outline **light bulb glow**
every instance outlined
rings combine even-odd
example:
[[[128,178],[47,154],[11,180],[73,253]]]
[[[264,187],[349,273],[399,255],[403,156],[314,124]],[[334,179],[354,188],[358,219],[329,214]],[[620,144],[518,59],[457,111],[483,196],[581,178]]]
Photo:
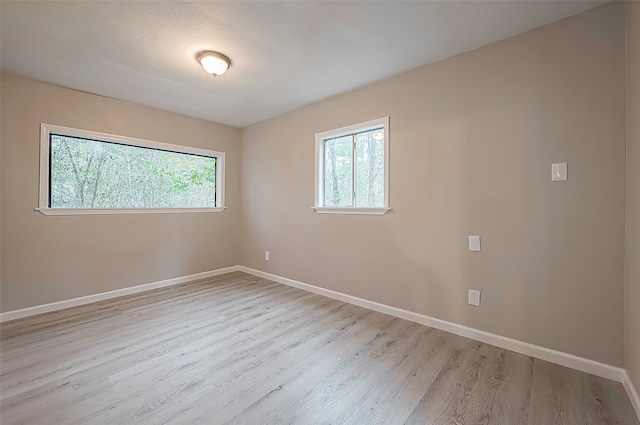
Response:
[[[206,51],[198,54],[197,57],[198,62],[200,63],[206,72],[214,76],[218,76],[224,74],[230,66],[230,61],[228,57],[219,53],[210,51]]]

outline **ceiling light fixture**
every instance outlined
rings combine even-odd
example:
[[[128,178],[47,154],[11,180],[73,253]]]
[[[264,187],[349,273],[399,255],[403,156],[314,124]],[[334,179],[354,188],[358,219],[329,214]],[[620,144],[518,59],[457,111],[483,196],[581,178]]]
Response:
[[[212,51],[203,51],[198,53],[196,57],[197,60],[201,65],[205,71],[215,77],[224,74],[231,65],[230,59],[226,56],[220,53]]]

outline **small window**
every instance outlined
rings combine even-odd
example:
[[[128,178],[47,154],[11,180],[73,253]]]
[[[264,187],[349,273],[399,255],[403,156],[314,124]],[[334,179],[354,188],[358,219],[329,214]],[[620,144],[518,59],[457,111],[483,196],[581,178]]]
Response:
[[[385,214],[389,209],[389,117],[316,134],[316,188],[315,211],[322,213],[364,214]]]
[[[207,150],[50,125],[41,124],[40,188],[39,211],[45,214],[100,214],[154,212],[201,212],[222,211],[224,207],[223,179],[224,175],[224,153]]]

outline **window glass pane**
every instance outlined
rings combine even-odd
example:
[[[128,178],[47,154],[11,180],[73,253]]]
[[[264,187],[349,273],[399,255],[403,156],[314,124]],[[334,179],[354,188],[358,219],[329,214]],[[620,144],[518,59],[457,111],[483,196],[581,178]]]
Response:
[[[384,133],[383,129],[377,129],[357,134],[355,142],[356,166],[355,172],[356,186],[355,207],[380,207],[384,206]]]
[[[339,138],[326,140],[324,152],[325,154],[324,194],[325,198],[325,206],[353,206],[352,165],[352,136],[345,136]]]
[[[50,208],[191,208],[216,207],[215,181],[216,175],[216,158],[153,149],[51,134],[50,139]]]

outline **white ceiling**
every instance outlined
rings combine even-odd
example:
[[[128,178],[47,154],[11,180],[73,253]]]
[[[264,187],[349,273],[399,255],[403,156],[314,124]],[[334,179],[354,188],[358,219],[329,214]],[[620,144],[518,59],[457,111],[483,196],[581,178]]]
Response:
[[[221,2],[189,1],[65,1],[61,2],[9,1],[1,0],[0,64],[2,71],[61,86],[177,112],[238,127],[242,127],[275,116],[302,106],[462,52],[467,51],[586,10],[607,1],[480,1],[361,1],[345,2],[323,1],[233,1]],[[203,71],[194,57],[200,50],[217,50],[230,57],[233,65],[226,74],[215,79]]]

